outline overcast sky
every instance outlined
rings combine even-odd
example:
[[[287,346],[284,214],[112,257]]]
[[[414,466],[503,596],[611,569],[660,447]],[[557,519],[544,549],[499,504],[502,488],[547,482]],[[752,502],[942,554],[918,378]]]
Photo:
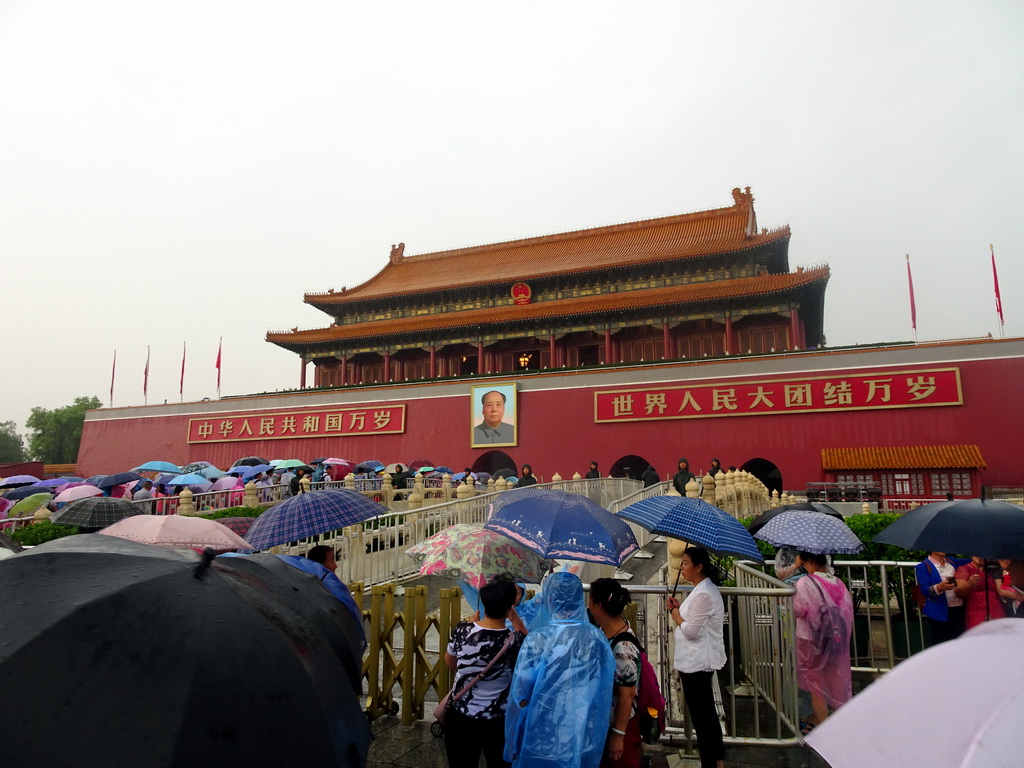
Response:
[[[330,318],[302,303],[303,292],[360,284],[385,266],[392,243],[403,241],[411,254],[726,206],[733,186],[752,186],[760,227],[791,226],[790,266],[830,264],[825,331],[830,346],[911,338],[904,253],[912,257],[920,340],[998,335],[988,246],[995,244],[1008,336],[1024,334],[1024,229],[1018,205],[1024,161],[1024,4],[1017,2],[838,3],[806,2],[393,2],[214,0],[0,0],[0,230],[5,354],[0,419],[24,423],[32,406],[61,407],[77,396],[108,398],[113,350],[118,350],[114,405],[140,405],[147,344],[152,348],[149,402],[177,401],[183,341],[188,343],[184,398],[215,397],[217,339],[224,337],[223,393],[237,394],[298,386],[298,357],[263,341],[267,329],[323,327]]]

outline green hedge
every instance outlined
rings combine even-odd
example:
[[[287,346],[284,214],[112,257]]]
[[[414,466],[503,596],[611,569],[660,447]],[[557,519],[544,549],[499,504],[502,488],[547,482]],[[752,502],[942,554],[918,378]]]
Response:
[[[195,516],[211,520],[232,517],[259,517],[265,510],[262,508],[240,507],[233,507]]]
[[[36,546],[52,540],[80,533],[76,526],[50,523],[47,519],[16,530],[10,534],[13,539],[23,546]]]

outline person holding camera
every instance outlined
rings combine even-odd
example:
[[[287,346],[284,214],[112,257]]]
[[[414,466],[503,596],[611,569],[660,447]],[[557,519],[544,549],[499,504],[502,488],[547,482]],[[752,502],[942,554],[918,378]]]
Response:
[[[955,594],[956,581],[954,574],[956,569],[970,562],[968,559],[947,558],[945,552],[929,552],[927,558],[917,565],[915,569],[917,582],[922,595],[925,599],[922,611],[932,629],[933,644],[954,639],[964,632],[964,615],[963,600]]]
[[[954,594],[964,602],[964,628],[968,630],[988,620],[1005,617],[1006,613],[1000,598],[1000,589],[988,571],[986,559],[975,556],[967,563],[957,568],[954,575],[956,580]]]

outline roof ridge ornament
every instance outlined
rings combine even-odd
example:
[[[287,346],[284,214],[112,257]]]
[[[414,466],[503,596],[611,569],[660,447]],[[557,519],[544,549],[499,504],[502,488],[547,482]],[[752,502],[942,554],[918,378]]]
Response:
[[[400,263],[404,256],[405,242],[401,242],[396,245],[392,244],[390,255],[390,264],[396,264]]]

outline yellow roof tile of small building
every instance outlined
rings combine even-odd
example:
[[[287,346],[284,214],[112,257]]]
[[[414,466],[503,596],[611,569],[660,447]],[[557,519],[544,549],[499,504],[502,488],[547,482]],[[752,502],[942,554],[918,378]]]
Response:
[[[930,446],[907,446],[822,449],[822,465],[824,471],[887,469],[891,470],[912,469],[975,468],[985,469],[986,465],[977,445],[934,445]]]

